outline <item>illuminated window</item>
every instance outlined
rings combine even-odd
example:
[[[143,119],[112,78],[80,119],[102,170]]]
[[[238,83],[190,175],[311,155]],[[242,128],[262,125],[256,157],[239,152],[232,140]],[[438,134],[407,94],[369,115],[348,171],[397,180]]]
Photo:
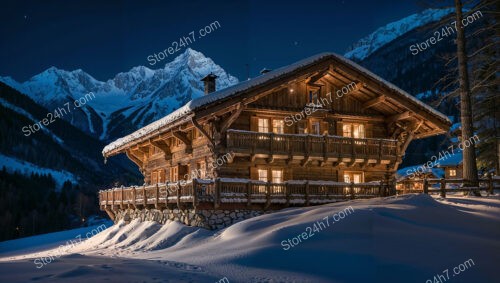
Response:
[[[272,182],[275,183],[282,183],[283,181],[283,171],[281,170],[272,170]]]
[[[309,102],[312,103],[317,104],[318,102],[319,91],[317,90],[310,90],[309,93]]]
[[[450,169],[449,171],[449,175],[452,177],[456,176],[457,173],[455,169]]]
[[[273,132],[279,134],[283,134],[284,132],[284,120],[274,119],[273,122]]]
[[[343,126],[343,136],[346,137],[360,138],[364,138],[366,137],[365,132],[365,128],[363,124],[351,123],[344,123]]]
[[[363,182],[363,173],[361,172],[344,172],[344,182],[351,183],[351,182],[355,183],[359,183]]]
[[[269,132],[269,119],[258,118],[258,132],[265,133]]]
[[[205,161],[201,161],[197,163],[197,171],[196,178],[199,178],[204,179],[206,176],[206,165]]]
[[[268,181],[268,170],[266,169],[258,169],[258,177],[260,181],[268,182],[266,181]]]
[[[316,122],[312,122],[311,127],[312,131],[311,132],[312,134],[319,135],[320,133],[320,122],[318,121],[314,121]]]

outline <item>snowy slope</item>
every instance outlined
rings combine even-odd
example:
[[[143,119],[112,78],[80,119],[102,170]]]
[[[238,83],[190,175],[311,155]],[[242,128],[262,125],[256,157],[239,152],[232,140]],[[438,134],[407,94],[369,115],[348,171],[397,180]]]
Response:
[[[356,43],[350,47],[348,52],[343,55],[347,58],[358,61],[363,60],[378,49],[394,40],[400,36],[412,30],[425,25],[429,23],[437,21],[454,12],[454,9],[450,8],[448,9],[427,9],[420,13],[414,14],[397,21],[388,24],[379,28],[369,35],[361,39]]]
[[[185,226],[176,222],[170,222],[163,226],[152,222],[119,223],[85,242],[66,251],[67,255],[39,270],[34,269],[33,258],[49,255],[55,251],[39,251],[33,254],[21,252],[0,258],[0,276],[11,282],[24,282],[36,279],[40,282],[63,282],[69,278],[74,282],[86,282],[90,279],[129,282],[183,282],[179,278],[191,279],[195,282],[215,282],[224,276],[233,282],[424,282],[445,269],[452,269],[470,258],[476,264],[454,278],[453,282],[493,282],[497,275],[495,267],[500,258],[497,252],[500,248],[500,198],[450,197],[446,200],[436,199],[426,195],[408,195],[382,199],[360,200],[303,208],[291,208],[246,220],[220,231],[211,231]],[[287,250],[283,249],[282,241],[296,237],[327,216],[330,220],[330,227],[323,228],[296,246]],[[355,211],[334,224],[331,216],[349,206]],[[157,277],[159,267],[165,267],[162,279]],[[15,275],[6,270],[18,270]]]
[[[33,173],[41,174],[46,175],[50,174],[53,178],[56,183],[58,189],[62,188],[64,182],[69,181],[77,185],[78,178],[72,174],[66,171],[62,170],[60,171],[48,168],[41,167],[31,163],[11,157],[4,155],[0,153],[0,164],[3,168],[4,165],[9,173],[17,172],[24,175],[29,176]]]
[[[188,48],[185,52],[166,64],[164,68],[155,70],[142,66],[135,67],[127,72],[119,73],[115,77],[104,82],[97,80],[82,70],[66,71],[52,67],[22,83],[17,82],[9,77],[0,77],[1,81],[29,96],[38,103],[51,110],[64,107],[65,103],[84,97],[90,93],[94,94],[82,107],[73,109],[64,118],[75,126],[103,140],[108,139],[110,134],[115,137],[119,136],[125,132],[129,132],[168,114],[190,100],[203,95],[203,83],[199,80],[211,72],[218,76],[217,89],[225,88],[239,82],[236,78],[228,74],[218,65],[201,53]]]

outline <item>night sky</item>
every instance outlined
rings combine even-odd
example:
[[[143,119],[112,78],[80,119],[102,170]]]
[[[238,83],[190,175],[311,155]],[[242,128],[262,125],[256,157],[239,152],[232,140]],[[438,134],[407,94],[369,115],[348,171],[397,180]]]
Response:
[[[287,1],[267,1],[6,1],[0,11],[0,76],[10,76],[21,82],[52,66],[67,70],[82,69],[99,80],[106,80],[135,66],[142,65],[157,69],[183,52],[185,48],[153,66],[149,65],[146,57],[172,46],[172,42],[194,31],[198,35],[198,30],[215,21],[220,22],[220,27],[204,37],[196,38],[196,42],[189,44],[192,49],[200,51],[220,65],[227,71],[241,80],[247,77],[246,64],[250,65],[250,76],[254,78],[263,67],[273,69],[320,52],[329,51],[343,54],[352,43],[369,34],[379,27],[425,9],[414,1],[377,0]]]

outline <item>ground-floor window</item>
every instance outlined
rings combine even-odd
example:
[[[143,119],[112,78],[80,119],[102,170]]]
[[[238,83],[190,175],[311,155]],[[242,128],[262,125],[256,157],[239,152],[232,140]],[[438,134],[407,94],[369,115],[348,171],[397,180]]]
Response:
[[[351,182],[356,183],[360,183],[364,182],[364,179],[363,172],[357,172],[349,171],[345,171],[344,174],[344,182],[351,183]]]

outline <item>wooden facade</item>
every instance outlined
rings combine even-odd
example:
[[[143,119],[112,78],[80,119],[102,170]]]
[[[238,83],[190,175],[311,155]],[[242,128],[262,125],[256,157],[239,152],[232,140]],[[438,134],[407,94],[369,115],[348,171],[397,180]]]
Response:
[[[105,157],[123,153],[137,165],[144,176],[145,186],[188,181],[195,179],[215,181],[224,178],[268,183],[276,187],[280,184],[307,181],[318,181],[366,184],[375,181],[390,183],[409,143],[413,140],[447,132],[450,124],[446,117],[357,65],[335,54],[321,54],[284,68],[272,71],[228,89],[206,94],[201,100],[206,101],[180,115],[173,113],[167,117],[169,122],[141,134],[137,133],[109,145],[103,152]],[[208,75],[204,83],[210,83]]]

